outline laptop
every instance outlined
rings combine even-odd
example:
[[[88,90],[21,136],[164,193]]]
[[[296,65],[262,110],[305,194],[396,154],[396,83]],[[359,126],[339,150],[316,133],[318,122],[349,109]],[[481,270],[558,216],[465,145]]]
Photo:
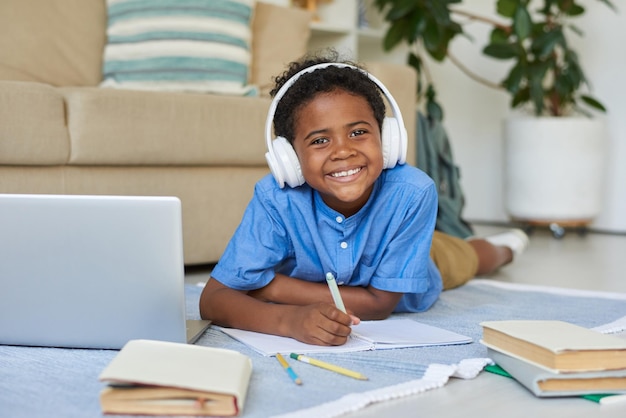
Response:
[[[166,197],[0,194],[0,344],[57,347],[119,349],[131,339],[151,339],[182,343],[196,340],[209,325],[208,321],[197,321],[187,324],[185,308],[181,205],[179,198]]]

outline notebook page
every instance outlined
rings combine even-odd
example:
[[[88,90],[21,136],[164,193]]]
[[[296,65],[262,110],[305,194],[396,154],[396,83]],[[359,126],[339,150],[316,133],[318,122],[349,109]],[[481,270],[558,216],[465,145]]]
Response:
[[[380,321],[363,321],[358,325],[353,326],[353,333],[360,338],[370,342],[375,343],[377,349],[439,345],[463,344],[472,342],[471,338],[451,331],[418,322],[408,319],[389,319]]]

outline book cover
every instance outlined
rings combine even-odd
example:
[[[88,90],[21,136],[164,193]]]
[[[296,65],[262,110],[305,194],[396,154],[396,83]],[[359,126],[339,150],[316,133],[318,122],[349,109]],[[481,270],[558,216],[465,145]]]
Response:
[[[552,397],[573,396],[597,394],[626,394],[626,369],[598,372],[558,373],[553,373],[525,361],[488,348],[488,357],[534,394],[539,397]]]
[[[602,334],[586,328],[562,321],[546,320],[507,320],[482,322],[483,334],[482,343],[488,347],[506,354],[516,356],[556,372],[575,372],[613,370],[626,368],[626,340],[610,335]]]
[[[101,393],[100,400],[103,412],[109,414],[188,415],[213,415],[228,416],[237,415],[243,408],[252,371],[252,363],[250,358],[236,351],[178,343],[148,340],[132,340],[125,345],[99,376],[99,380],[109,384]]]
[[[303,354],[335,352],[350,352],[413,347],[441,345],[464,344],[473,342],[471,338],[451,331],[404,318],[402,319],[390,319],[375,321],[363,321],[358,325],[353,326],[353,331],[351,336],[345,344],[340,346],[324,346],[307,344],[291,338],[236,329],[218,327],[220,330],[266,356],[272,356],[279,353],[288,355],[293,352]]]

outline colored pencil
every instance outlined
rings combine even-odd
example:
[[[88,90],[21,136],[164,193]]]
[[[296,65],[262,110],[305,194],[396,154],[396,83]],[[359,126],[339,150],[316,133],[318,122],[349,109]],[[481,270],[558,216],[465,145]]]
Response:
[[[361,380],[368,380],[367,377],[360,373],[316,359],[294,353],[290,353],[290,357],[299,361],[307,363],[321,368],[341,374],[350,377]]]
[[[302,381],[289,365],[280,353],[276,353],[276,357],[279,362],[286,371],[289,376],[296,384],[301,385]]]

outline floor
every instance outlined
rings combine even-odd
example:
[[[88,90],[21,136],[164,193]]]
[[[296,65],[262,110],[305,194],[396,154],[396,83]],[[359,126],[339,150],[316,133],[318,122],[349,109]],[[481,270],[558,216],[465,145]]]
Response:
[[[350,415],[351,417],[410,416],[436,416],[441,418],[454,417],[481,416],[485,418],[506,416],[511,417],[622,417],[626,416],[626,401],[610,405],[602,405],[576,398],[552,399],[548,400],[536,398],[513,381],[487,373],[482,373],[475,379],[470,381],[453,379],[443,388],[402,399],[372,406]],[[591,233],[582,235],[575,231],[567,231],[563,238],[556,239],[548,229],[535,228],[530,235],[530,245],[524,254],[490,278],[498,281],[599,291],[626,293],[626,235]],[[186,277],[187,283],[202,283],[208,278],[209,270],[205,268],[194,268],[187,271]],[[501,231],[503,226],[475,225],[476,234],[483,236]]]
[[[416,416],[445,418],[475,416],[484,418],[509,417],[550,417],[626,417],[626,401],[610,405],[600,405],[580,398],[538,399],[512,380],[488,373],[481,373],[475,380],[453,379],[443,388],[399,400],[372,406],[351,416],[358,417],[369,417],[392,416],[397,417]],[[491,279],[507,282],[590,290],[626,293],[626,235],[616,235],[591,233],[581,236],[575,231],[568,231],[562,239],[556,239],[548,229],[536,229],[531,233],[529,248],[519,259],[496,274]],[[501,231],[502,227],[475,225],[476,235],[485,235]]]
[[[626,293],[626,278],[624,272],[626,268],[626,235],[604,234],[589,232],[583,236],[576,231],[567,231],[561,239],[556,239],[548,229],[534,228],[530,234],[530,245],[524,254],[512,264],[508,265],[496,274],[493,279],[506,282],[542,285],[589,290],[620,292]],[[503,230],[500,226],[474,225],[477,235],[483,236]]]

